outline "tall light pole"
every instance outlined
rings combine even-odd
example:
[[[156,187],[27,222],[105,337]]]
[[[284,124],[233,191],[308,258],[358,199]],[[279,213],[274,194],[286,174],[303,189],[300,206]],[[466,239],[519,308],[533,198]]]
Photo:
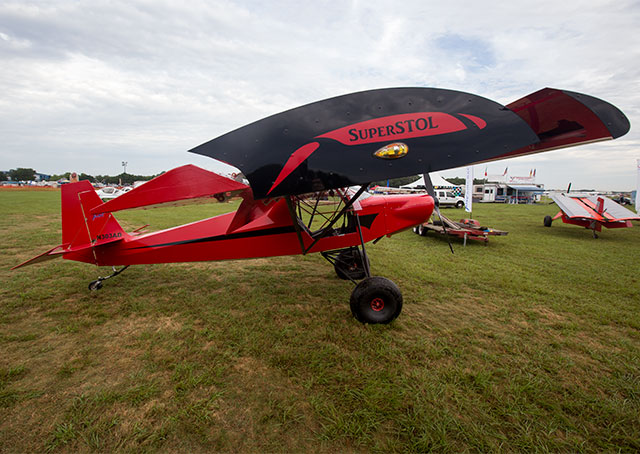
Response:
[[[123,161],[122,160],[122,164],[124,171],[123,169],[123,174],[126,174],[126,167],[128,163],[129,162]]]

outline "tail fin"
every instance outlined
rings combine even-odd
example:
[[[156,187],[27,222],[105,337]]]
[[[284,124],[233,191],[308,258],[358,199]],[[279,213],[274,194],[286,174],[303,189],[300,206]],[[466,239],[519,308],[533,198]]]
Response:
[[[62,212],[62,242],[66,249],[72,250],[89,246],[94,246],[124,239],[126,235],[122,228],[110,212],[92,215],[90,210],[103,203],[88,180],[62,186],[61,200]]]
[[[91,209],[103,203],[91,185],[88,181],[79,181],[81,182],[67,184],[61,187],[62,237],[62,244],[23,263],[12,268],[14,269],[62,256],[66,259],[98,264],[93,251],[95,246],[125,239],[127,235],[111,213],[103,213],[95,215],[90,214]]]

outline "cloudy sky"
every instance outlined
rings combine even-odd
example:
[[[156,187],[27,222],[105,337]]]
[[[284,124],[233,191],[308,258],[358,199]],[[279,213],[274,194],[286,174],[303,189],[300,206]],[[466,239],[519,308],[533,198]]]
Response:
[[[378,1],[229,1],[209,0],[17,1],[0,1],[0,170],[27,166],[43,173],[79,172],[114,175],[122,172],[121,161],[128,161],[127,173],[151,174],[189,163],[215,170],[214,162],[186,150],[245,124],[299,105],[355,91],[396,86],[425,86],[468,91],[505,104],[547,86],[586,93],[609,101],[621,109],[631,121],[632,131],[618,140],[551,152],[489,164],[488,173],[501,173],[508,166],[510,175],[526,175],[536,167],[537,181],[549,188],[564,188],[571,181],[575,189],[630,190],[636,186],[636,160],[640,155],[640,1],[628,0],[476,2]],[[464,176],[463,168],[444,172],[443,176]],[[476,166],[476,175],[484,174],[485,166]]]

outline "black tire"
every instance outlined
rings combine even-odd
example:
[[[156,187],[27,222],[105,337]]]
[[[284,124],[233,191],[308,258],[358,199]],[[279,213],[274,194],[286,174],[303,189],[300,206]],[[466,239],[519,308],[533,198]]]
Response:
[[[102,283],[100,280],[95,280],[97,281],[93,281],[88,285],[88,289],[91,291],[96,291],[101,289],[103,284]]]
[[[459,209],[463,207],[464,206],[464,202],[460,201],[458,201],[455,206],[455,207]]]
[[[334,265],[334,269],[337,275],[340,279],[347,280],[352,279],[357,281],[366,277],[366,272],[363,266],[361,250],[353,249],[351,250],[345,250],[340,252]],[[369,261],[367,259],[367,265],[369,265]]]
[[[551,227],[552,223],[553,220],[551,216],[548,215],[544,217],[544,221],[543,222],[545,227]]]
[[[419,231],[419,226],[414,226],[413,229],[412,229],[415,234],[420,234]]]
[[[356,286],[351,295],[350,302],[350,307],[353,315],[360,323],[379,324],[388,324],[398,317],[401,312],[403,303],[402,295],[398,287],[390,280],[383,277],[374,276],[366,278]]]
[[[426,236],[428,231],[428,229],[426,229],[422,224],[418,226],[418,234],[421,236]]]

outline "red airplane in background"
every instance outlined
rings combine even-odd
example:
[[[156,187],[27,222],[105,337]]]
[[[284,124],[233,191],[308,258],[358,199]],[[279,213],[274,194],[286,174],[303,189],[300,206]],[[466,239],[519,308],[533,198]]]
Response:
[[[237,167],[250,185],[189,165],[170,171],[104,204],[87,181],[62,186],[62,244],[16,267],[57,257],[105,266],[114,266],[113,274],[93,281],[88,288],[97,291],[105,280],[119,274],[130,265],[175,262],[227,260],[320,252],[334,267],[338,276],[357,283],[349,302],[354,317],[364,323],[390,323],[402,310],[402,293],[390,279],[371,275],[364,243],[411,228],[428,220],[437,205],[427,172],[619,137],[629,131],[629,121],[616,107],[596,98],[567,91],[546,88],[506,106],[469,93],[431,88],[393,88],[355,93],[324,100],[268,117],[207,142],[191,150]],[[225,199],[228,195],[243,197],[238,211],[153,233],[124,232],[112,213],[122,210],[195,199]],[[430,195],[369,196],[365,191],[371,182],[424,173]]]
[[[545,227],[551,227],[553,220],[561,219],[563,223],[577,225],[592,230],[594,238],[598,238],[597,232],[601,232],[603,227],[611,229],[616,228],[627,228],[633,226],[631,220],[640,221],[639,215],[625,208],[607,197],[576,193],[569,194],[570,185],[566,193],[559,194],[555,193],[549,195],[552,199],[561,210],[553,217],[546,215],[543,221]]]

